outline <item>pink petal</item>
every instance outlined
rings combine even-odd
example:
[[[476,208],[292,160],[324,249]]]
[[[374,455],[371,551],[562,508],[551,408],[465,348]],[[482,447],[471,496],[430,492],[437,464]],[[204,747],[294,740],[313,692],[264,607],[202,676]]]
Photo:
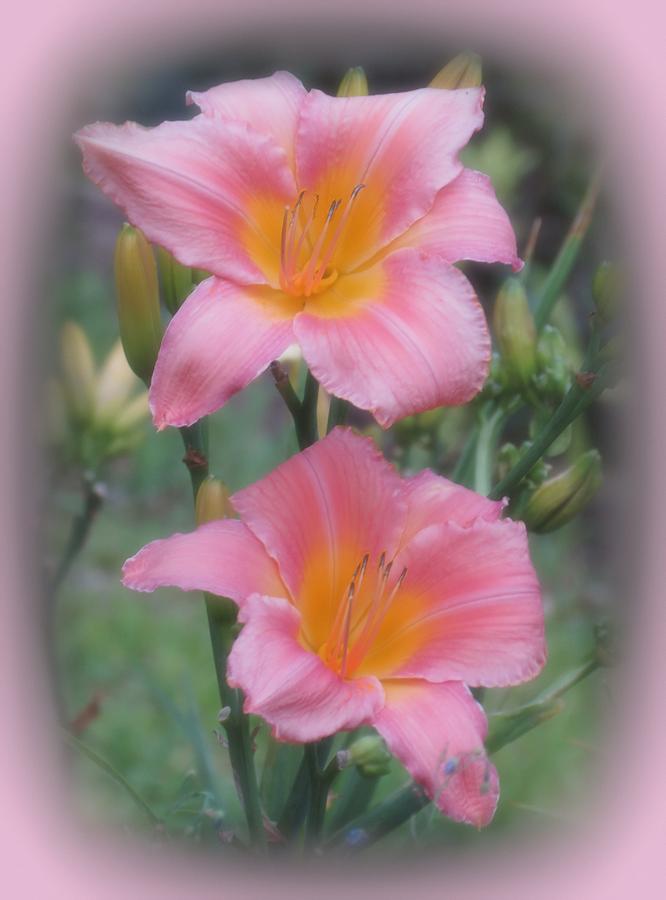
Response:
[[[327,391],[372,412],[381,426],[387,428],[400,418],[440,406],[458,405],[469,401],[481,388],[487,375],[491,352],[490,338],[482,309],[465,275],[444,261],[413,249],[402,249],[388,256],[371,269],[338,279],[323,295],[313,298],[294,322],[294,332],[310,368]]]
[[[407,246],[418,247],[440,255],[449,262],[468,260],[491,263],[498,262],[509,264],[516,272],[524,265],[518,256],[514,231],[506,213],[497,200],[489,178],[480,172],[464,169],[455,179],[439,191],[431,210],[399,238],[391,249]]]
[[[427,469],[414,476],[404,480],[409,504],[406,524],[402,539],[402,546],[406,546],[413,537],[422,529],[431,525],[453,522],[465,527],[471,525],[478,517],[490,522],[498,520],[506,504],[505,500],[493,501],[484,496],[455,483]]]
[[[300,81],[288,72],[280,71],[267,78],[247,79],[219,85],[201,93],[188,91],[187,102],[196,104],[205,115],[223,119],[229,119],[244,122],[255,131],[270,135],[285,152],[289,160],[293,163],[295,134],[299,110],[307,92]]]
[[[259,591],[269,592],[276,596],[285,596],[285,590],[273,561],[269,558],[261,544],[243,523],[233,518],[203,524],[192,532],[183,534],[177,533],[167,538],[151,542],[125,562],[123,569],[123,585],[136,591],[149,592],[163,586],[175,586],[185,591],[200,590],[230,598],[241,605],[249,595]]]
[[[477,686],[497,687],[520,683],[535,676],[545,663],[544,616],[538,579],[530,561],[526,530],[522,523],[505,520],[493,522],[477,519],[471,526],[463,527],[453,522],[431,526],[419,532],[395,560],[394,569],[407,571],[400,596],[386,617],[372,650],[358,671],[389,677],[419,677],[434,681],[460,681]]]
[[[231,501],[242,518],[277,562],[283,579],[303,617],[303,628],[312,649],[317,651],[329,636],[337,608],[345,595],[355,569],[367,552],[375,566],[383,550],[390,557],[396,551],[404,520],[405,508],[401,480],[370,439],[361,437],[346,429],[337,428],[327,437],[283,463],[262,480],[233,495]]]
[[[281,221],[284,204],[293,202],[297,186],[285,153],[271,138],[251,130],[243,123],[225,122],[202,116],[188,122],[165,122],[152,130],[129,122],[122,126],[99,123],[84,128],[74,136],[83,153],[83,170],[127,215],[130,222],[144,231],[149,240],[170,249],[182,264],[201,268],[242,283],[266,283],[266,276],[254,258],[269,244],[277,240],[270,253],[279,257],[279,234],[267,233],[267,224]]]
[[[479,827],[489,824],[494,814],[499,796],[499,781],[495,767],[487,759],[483,745],[487,730],[485,714],[464,685],[456,682],[433,684],[417,680],[410,682],[383,682],[386,696],[386,704],[373,724],[386,741],[390,750],[402,763],[416,781],[423,785],[440,810],[452,819]]]
[[[274,737],[280,740],[298,742],[311,742],[344,730],[348,730],[370,722],[382,706],[384,694],[380,683],[373,677],[344,681],[327,668],[319,657],[304,648],[299,640],[300,614],[287,600],[254,595],[242,608],[238,618],[245,624],[229,655],[227,674],[229,685],[242,689],[246,696],[244,712],[260,715],[271,725]]]
[[[297,301],[269,288],[236,285],[223,279],[210,278],[200,284],[177,312],[165,332],[153,375],[150,391],[150,403],[156,427],[188,425],[223,406],[231,397],[262,373],[293,341],[291,316],[298,307]]]
[[[423,89],[410,92],[362,97],[334,98],[315,90],[310,92],[302,105],[296,140],[296,155],[299,186],[320,195],[323,210],[335,199],[346,201],[357,184],[364,184],[349,222],[340,255],[344,260],[343,271],[351,271],[431,209],[437,192],[459,174],[462,168],[456,154],[482,125],[483,89],[447,90]]]

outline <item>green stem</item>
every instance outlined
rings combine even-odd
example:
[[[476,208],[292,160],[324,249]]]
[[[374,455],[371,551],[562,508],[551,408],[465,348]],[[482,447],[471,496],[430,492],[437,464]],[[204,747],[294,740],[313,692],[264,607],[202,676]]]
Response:
[[[429,798],[421,787],[413,782],[395,793],[367,813],[357,818],[331,837],[325,844],[326,849],[343,846],[351,852],[358,852],[373,844],[398,827],[430,803]]]
[[[486,497],[491,490],[493,465],[496,453],[496,448],[500,433],[507,417],[505,410],[499,407],[488,414],[483,415],[479,429],[474,454],[474,467],[473,488],[478,493]]]
[[[560,295],[578,257],[581,246],[590,224],[600,187],[600,174],[598,170],[592,177],[575,218],[552,267],[542,286],[535,305],[534,318],[537,331],[541,332],[550,317],[553,308]]]
[[[345,424],[351,408],[348,402],[338,397],[332,396],[329,410],[329,414],[327,424],[327,433],[337,426]]]
[[[307,763],[310,781],[310,802],[306,826],[306,845],[315,846],[320,842],[325,813],[326,802],[330,781],[325,777],[320,767],[318,747],[316,744],[307,744],[304,749],[304,753]]]
[[[80,513],[73,520],[68,540],[52,581],[52,593],[55,593],[64,579],[77,556],[84,546],[95,518],[104,501],[104,493],[103,486],[96,482],[94,476],[88,474],[83,477],[83,507]]]
[[[578,382],[574,382],[550,420],[537,436],[530,446],[517,461],[507,474],[490,492],[488,496],[495,501],[512,492],[545,453],[550,446],[565,429],[575,419],[597,398],[607,385],[606,371],[601,368],[591,386],[584,388]],[[595,366],[591,366],[590,371],[595,372]]]
[[[457,462],[450,476],[452,481],[468,486],[469,471],[472,467],[472,463],[474,459],[476,451],[476,446],[478,439],[479,427],[477,423],[470,432],[466,440],[461,453],[458,458]]]
[[[430,800],[419,786],[412,782],[367,813],[358,817],[334,834],[323,847],[327,849],[344,846],[351,852],[357,852],[373,844],[398,827],[429,804]],[[503,722],[493,728],[486,742],[487,751],[492,754],[559,712],[562,707],[556,703],[564,694],[601,666],[600,661],[595,657],[564,677],[561,681],[547,690],[524,707],[502,716]]]
[[[533,703],[546,703],[561,698],[565,693],[578,684],[599,668],[601,667],[601,661],[595,656],[587,662],[583,664],[576,670],[571,673],[566,674],[561,681],[552,686],[546,691],[536,697]]]
[[[84,755],[107,774],[126,791],[136,804],[147,816],[154,826],[161,826],[161,821],[151,808],[126,779],[110,763],[91,748],[78,739],[68,731],[63,730],[63,735],[67,743]]]
[[[304,820],[307,813],[308,804],[310,793],[310,772],[309,761],[305,753],[296,775],[282,813],[277,822],[277,830],[287,841],[294,835]]]
[[[185,448],[185,453],[183,460],[190,474],[194,499],[201,484],[209,474],[208,452],[208,424],[207,419],[202,419],[190,426],[179,428]]]
[[[248,718],[242,712],[242,693],[229,687],[226,680],[227,658],[233,642],[233,628],[235,621],[235,613],[233,605],[224,599],[205,594],[209,629],[221,706],[229,709],[229,714],[223,723],[227,736],[230,760],[245,813],[251,842],[262,851],[265,846],[265,834],[249,728]],[[208,422],[204,419],[189,427],[180,429],[186,449],[184,460],[190,474],[194,501],[201,482],[208,476]]]
[[[302,440],[299,436],[299,444],[301,451],[316,442],[318,438],[317,417],[317,404],[319,385],[317,381],[308,369],[306,380],[302,405]]]
[[[248,718],[243,712],[243,703],[241,691],[229,687],[226,678],[227,659],[234,639],[233,632],[235,617],[230,604],[226,608],[219,605],[219,598],[206,595],[206,603],[210,635],[221,703],[227,714],[222,724],[226,732],[230,761],[246,816],[251,842],[260,849],[265,847],[265,834],[251,738]]]
[[[364,813],[371,802],[380,779],[378,776],[370,777],[360,775],[357,769],[353,767],[343,780],[341,792],[335,802],[330,828],[336,832],[342,828],[349,822]]]

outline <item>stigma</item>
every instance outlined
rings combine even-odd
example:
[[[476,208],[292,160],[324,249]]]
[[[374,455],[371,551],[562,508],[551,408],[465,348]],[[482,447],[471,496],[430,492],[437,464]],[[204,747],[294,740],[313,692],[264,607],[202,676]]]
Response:
[[[332,265],[336,249],[339,244],[356,199],[365,185],[357,184],[347,200],[337,199],[331,202],[325,214],[320,209],[319,195],[308,196],[308,191],[302,191],[293,207],[285,207],[282,224],[280,256],[280,286],[282,290],[294,296],[310,297],[330,287],[338,277],[338,270]]]

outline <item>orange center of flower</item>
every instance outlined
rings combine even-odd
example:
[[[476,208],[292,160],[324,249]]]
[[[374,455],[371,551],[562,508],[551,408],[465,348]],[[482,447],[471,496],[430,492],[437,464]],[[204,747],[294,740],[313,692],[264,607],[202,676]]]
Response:
[[[309,297],[326,289],[338,278],[338,271],[331,265],[356,199],[365,185],[359,183],[352,190],[348,200],[337,199],[332,201],[324,217],[319,209],[319,194],[309,198],[307,191],[302,191],[293,207],[285,207],[282,224],[280,256],[280,286],[285,292],[298,297]]]
[[[393,563],[382,553],[375,574],[374,584],[367,585],[363,592],[364,582],[372,580],[366,578],[370,554],[365,555],[356,568],[347,589],[339,602],[329,637],[319,649],[318,653],[326,665],[342,677],[350,677],[359,667],[371,648],[406,576],[407,568],[403,569],[397,581],[389,588],[389,582]]]

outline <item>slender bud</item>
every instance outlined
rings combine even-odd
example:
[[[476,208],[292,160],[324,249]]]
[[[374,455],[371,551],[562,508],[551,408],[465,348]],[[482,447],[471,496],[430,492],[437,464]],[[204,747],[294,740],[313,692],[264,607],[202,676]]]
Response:
[[[536,532],[548,532],[563,526],[577,515],[586,507],[601,485],[602,477],[600,453],[593,449],[581,455],[574,464],[559,475],[546,481],[536,489],[527,503],[523,517],[527,527]]]
[[[97,421],[112,421],[127,404],[129,398],[135,388],[139,386],[136,376],[129,367],[121,341],[117,340],[106,357],[97,375],[96,384],[96,394],[95,413]]]
[[[144,390],[131,400],[117,415],[114,422],[115,429],[120,432],[127,432],[139,427],[145,422],[150,421],[150,411],[147,391]]]
[[[601,263],[596,272],[593,279],[592,290],[595,305],[600,321],[605,325],[614,318],[617,312],[619,295],[621,288],[621,276],[617,265],[607,261]]]
[[[348,749],[340,751],[337,755],[338,766],[342,769],[351,766],[356,766],[360,774],[365,777],[375,777],[382,776],[388,773],[392,757],[381,737],[377,735],[366,735],[354,741]]]
[[[493,319],[495,335],[510,383],[516,386],[526,386],[536,370],[536,329],[523,285],[517,278],[509,278],[502,287],[495,303]]]
[[[201,525],[213,521],[234,516],[235,514],[230,502],[228,490],[222,481],[213,475],[209,475],[201,484],[197,493],[195,508],[195,518],[197,525]]]
[[[469,51],[459,54],[443,67],[431,82],[429,86],[434,88],[447,89],[472,88],[480,86],[482,82],[482,65],[481,58],[478,54]]]
[[[127,360],[132,370],[148,384],[150,380],[162,339],[162,325],[160,315],[157,270],[151,246],[139,230],[125,223],[121,230],[116,243],[115,260],[115,274],[120,335]]]
[[[60,336],[63,391],[68,414],[73,421],[82,422],[90,419],[94,411],[95,395],[95,366],[89,341],[83,329],[76,323],[69,321],[63,325]]]
[[[179,263],[167,249],[157,246],[157,254],[160,280],[164,301],[168,311],[173,315],[177,312],[183,302],[194,288],[193,270]],[[194,270],[207,277],[209,275],[201,270]]]
[[[341,81],[337,94],[338,97],[345,97],[368,96],[368,84],[366,75],[362,67],[355,67],[348,70]]]

